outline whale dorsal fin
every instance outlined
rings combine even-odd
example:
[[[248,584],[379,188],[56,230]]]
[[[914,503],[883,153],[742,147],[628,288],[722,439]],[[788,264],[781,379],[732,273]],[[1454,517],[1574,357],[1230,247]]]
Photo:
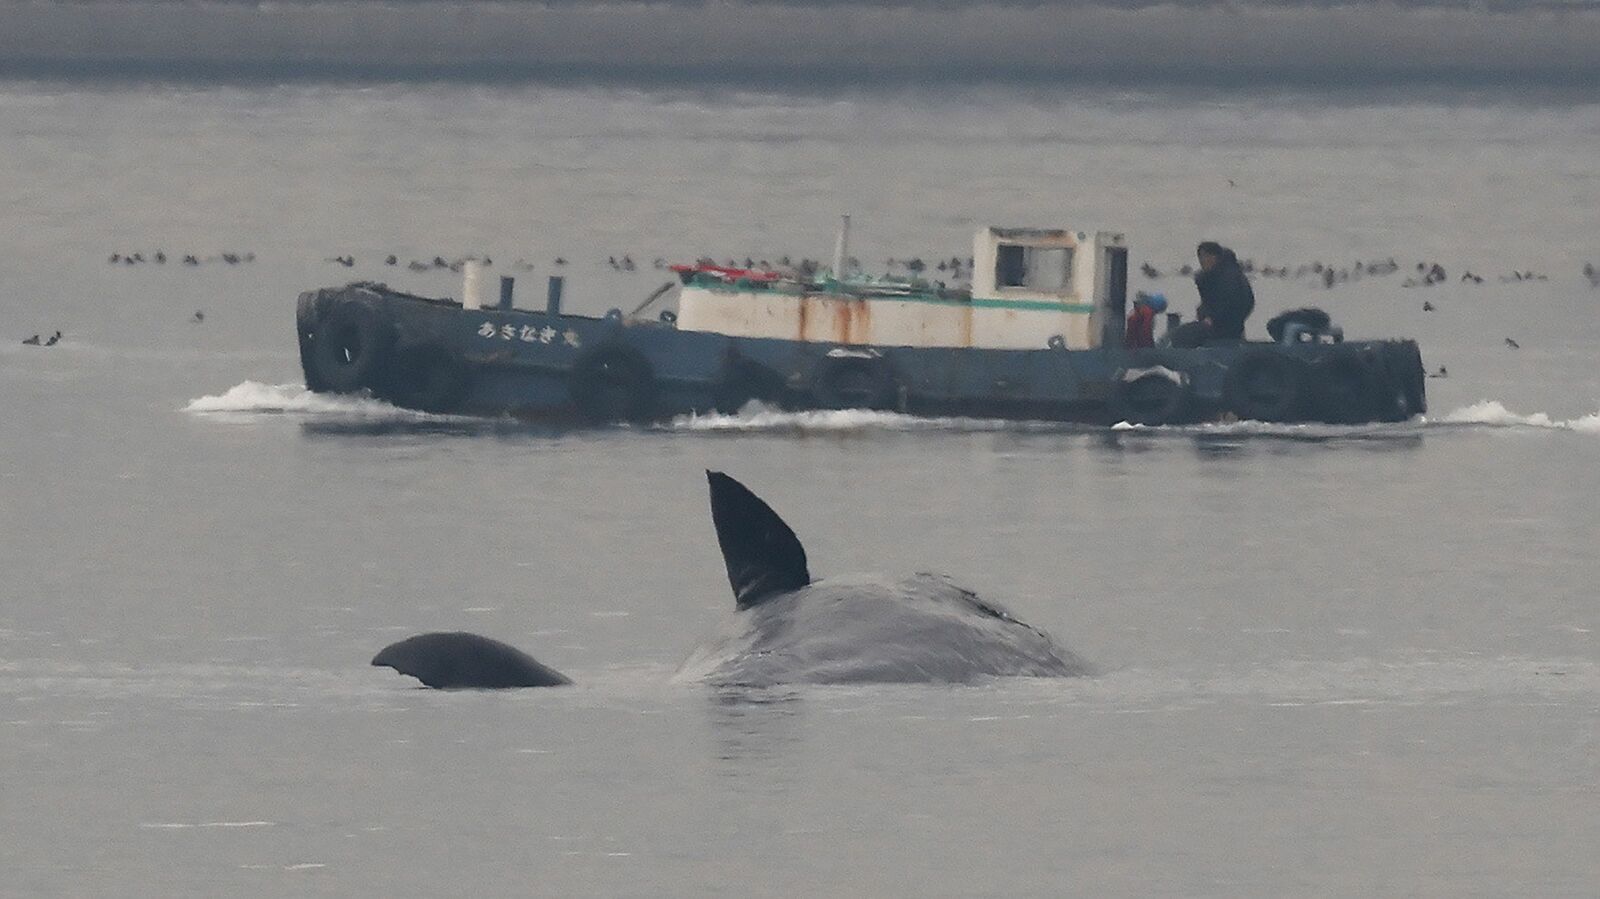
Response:
[[[763,501],[736,480],[720,472],[707,471],[713,521],[738,609],[749,608],[773,596],[799,589],[811,583],[804,549],[790,527]]]

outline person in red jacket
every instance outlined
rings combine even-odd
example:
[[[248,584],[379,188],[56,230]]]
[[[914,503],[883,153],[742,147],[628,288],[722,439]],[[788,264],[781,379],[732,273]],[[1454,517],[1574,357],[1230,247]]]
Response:
[[[1157,316],[1168,308],[1166,298],[1161,294],[1148,294],[1142,291],[1137,293],[1132,312],[1127,319],[1125,331],[1125,348],[1154,347],[1154,324]]]

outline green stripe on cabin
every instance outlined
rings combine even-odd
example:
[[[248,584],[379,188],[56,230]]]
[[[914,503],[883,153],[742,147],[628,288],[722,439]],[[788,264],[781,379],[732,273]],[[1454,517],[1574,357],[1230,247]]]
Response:
[[[950,305],[970,305],[974,307],[1039,310],[1050,310],[1073,313],[1090,314],[1096,310],[1093,304],[1046,301],[1014,300],[975,298],[967,302],[938,299],[932,301]]]

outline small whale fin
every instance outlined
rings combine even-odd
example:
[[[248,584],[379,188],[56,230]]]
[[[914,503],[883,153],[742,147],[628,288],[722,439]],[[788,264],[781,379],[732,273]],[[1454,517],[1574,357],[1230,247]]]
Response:
[[[385,647],[376,654],[370,664],[374,666],[392,668],[400,674],[417,678],[426,686],[438,689],[501,689],[569,685],[571,680],[514,647],[496,640],[465,632],[432,632],[411,637]]]
[[[736,480],[720,472],[707,471],[713,521],[738,609],[749,608],[773,596],[803,588],[811,583],[805,552],[794,532],[767,504]]]

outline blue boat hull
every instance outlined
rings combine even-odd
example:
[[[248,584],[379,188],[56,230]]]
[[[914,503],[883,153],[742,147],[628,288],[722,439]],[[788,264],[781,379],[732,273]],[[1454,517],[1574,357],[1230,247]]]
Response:
[[[364,283],[307,292],[298,298],[297,327],[307,386],[321,392],[370,392],[405,407],[440,413],[514,417],[568,423],[657,420],[683,414],[736,411],[751,399],[790,409],[873,408],[915,414],[1101,423],[1169,424],[1231,416],[1279,421],[1398,421],[1426,411],[1424,373],[1417,345],[1408,340],[1284,344],[1240,342],[1196,348],[1007,350],[843,345],[680,331],[670,323],[500,308],[465,309],[458,303],[415,296]]]

